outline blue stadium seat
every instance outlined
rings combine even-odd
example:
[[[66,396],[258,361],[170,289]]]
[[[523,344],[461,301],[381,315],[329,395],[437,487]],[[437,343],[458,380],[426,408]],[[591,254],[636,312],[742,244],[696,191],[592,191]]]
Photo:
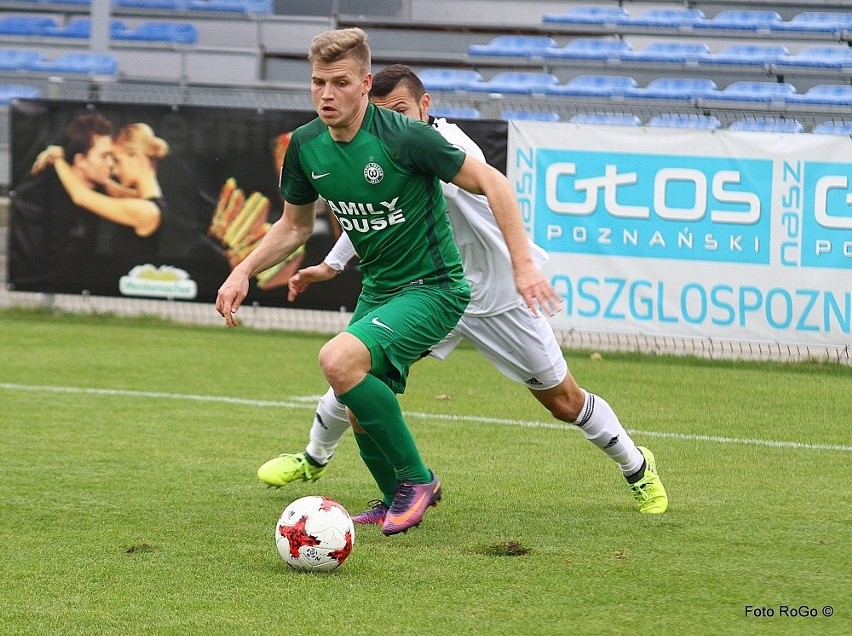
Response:
[[[625,92],[625,97],[663,99],[686,100],[700,98],[718,89],[714,81],[708,78],[673,78],[665,77],[652,80],[647,86],[630,89]]]
[[[48,35],[54,30],[58,28],[58,24],[54,18],[48,17],[17,15],[12,15],[0,18],[0,35],[23,36],[43,36]]]
[[[44,35],[55,37],[79,38],[83,39],[91,37],[91,20],[87,17],[76,17],[69,20],[64,26],[60,26]],[[114,38],[129,30],[125,23],[119,20],[111,20],[110,25],[110,37]]]
[[[631,45],[624,40],[599,38],[578,38],[568,43],[565,47],[548,49],[543,52],[545,58],[550,57],[564,59],[589,60],[618,60],[632,49]]]
[[[551,111],[533,111],[511,110],[503,110],[500,117],[505,121],[517,120],[532,121],[557,122],[560,118],[558,113]]]
[[[563,13],[545,13],[541,16],[543,22],[570,24],[599,25],[615,25],[630,17],[628,12],[622,7],[618,6],[577,6]]]
[[[65,53],[51,60],[41,60],[32,66],[32,70],[40,72],[61,74],[95,76],[116,76],[118,72],[118,62],[114,56],[107,54],[83,53]]]
[[[763,66],[774,63],[788,55],[788,50],[784,45],[750,44],[733,44],[716,53],[712,54],[707,58],[700,61],[704,64],[731,64],[747,66]]]
[[[723,10],[710,19],[698,20],[692,25],[697,29],[714,29],[760,31],[770,31],[782,22],[781,17],[776,11],[766,10]]]
[[[198,29],[191,23],[177,23],[147,22],[141,24],[134,29],[116,33],[111,36],[117,40],[146,41],[153,41],[183,44],[192,44],[198,42]]]
[[[804,127],[800,122],[790,119],[783,119],[771,117],[749,117],[732,122],[727,128],[731,130],[757,132],[780,132],[799,133],[804,132]]]
[[[581,75],[573,78],[567,83],[549,87],[545,93],[552,95],[575,96],[606,97],[615,97],[623,95],[626,90],[636,87],[638,82],[633,78],[625,76]]]
[[[795,103],[814,104],[824,104],[842,106],[852,106],[852,85],[846,84],[821,84],[811,87],[805,94],[798,94],[787,100]]]
[[[272,0],[186,0],[186,9],[194,11],[204,11],[238,13],[261,14],[271,14],[273,10],[273,5]]]
[[[37,87],[29,85],[11,84],[0,84],[0,104],[9,104],[12,100],[16,99],[37,98],[41,96],[41,92]]]
[[[508,93],[533,94],[546,92],[548,88],[556,85],[560,82],[555,75],[541,72],[502,72],[496,74],[491,80],[482,82],[472,83],[467,90],[481,92]]]
[[[558,45],[554,39],[546,36],[523,36],[506,35],[495,37],[489,44],[481,45],[470,45],[467,52],[472,55],[507,56],[517,56],[528,57],[541,54],[545,49],[554,48]]]
[[[707,44],[694,42],[683,43],[673,42],[653,42],[641,51],[626,52],[621,58],[626,61],[635,61],[669,63],[685,63],[702,61],[710,56],[711,52]]]
[[[792,96],[796,95],[796,88],[790,83],[741,81],[740,81],[729,84],[724,90],[708,93],[703,96],[703,100],[739,101],[750,102],[784,102]]]
[[[114,6],[119,7],[149,9],[178,10],[187,10],[188,0],[113,0]]]
[[[774,65],[781,67],[790,66],[825,68],[837,69],[852,68],[852,47],[845,45],[837,45],[835,46],[810,46],[801,50],[798,54],[779,59]]]
[[[692,26],[693,23],[699,20],[705,19],[704,13],[698,9],[690,9],[682,8],[664,9],[650,9],[637,16],[628,18],[622,22],[626,25],[636,26],[659,27],[677,29],[686,29]]]
[[[437,118],[464,119],[480,119],[481,115],[480,111],[472,107],[447,107],[443,108],[439,107],[430,108],[430,115]]]
[[[648,125],[654,127],[681,128],[714,130],[721,127],[721,123],[718,118],[713,116],[695,113],[668,113],[655,116],[648,121]]]
[[[473,70],[455,69],[428,68],[419,72],[418,75],[427,90],[466,90],[472,83],[481,81],[482,77],[480,73]]]
[[[841,34],[852,29],[852,13],[818,12],[811,11],[797,14],[790,21],[774,26],[773,30],[803,32]]]
[[[641,120],[636,116],[631,114],[615,113],[577,113],[570,118],[571,123],[631,126],[637,126],[641,125]]]
[[[812,128],[812,132],[818,134],[829,134],[852,135],[852,120],[847,121],[826,121],[818,124]]]
[[[19,71],[29,71],[45,59],[42,54],[34,51],[26,51],[11,49],[0,49],[0,71],[14,72]]]

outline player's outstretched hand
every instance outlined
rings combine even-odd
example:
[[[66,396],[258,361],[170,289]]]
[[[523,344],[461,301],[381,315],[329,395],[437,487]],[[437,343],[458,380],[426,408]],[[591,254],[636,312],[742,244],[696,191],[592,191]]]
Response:
[[[234,315],[247,295],[249,284],[248,278],[237,270],[234,269],[218,291],[215,307],[218,312],[225,320],[227,326],[231,327],[239,325],[239,323]]]
[[[534,316],[538,316],[539,309],[547,316],[553,316],[562,310],[562,300],[548,283],[537,267],[532,266],[520,272],[516,272],[516,284],[519,292],[524,299],[528,307]]]
[[[320,264],[301,269],[294,274],[288,281],[288,301],[293,302],[299,294],[305,291],[312,283],[325,281],[330,279],[337,275],[337,271],[324,262]]]

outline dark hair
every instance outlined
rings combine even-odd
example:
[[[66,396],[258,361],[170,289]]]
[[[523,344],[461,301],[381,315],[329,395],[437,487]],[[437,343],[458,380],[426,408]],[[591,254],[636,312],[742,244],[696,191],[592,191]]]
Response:
[[[99,136],[113,136],[113,125],[107,118],[99,113],[82,115],[74,119],[68,127],[65,134],[64,148],[65,154],[69,162],[73,162],[73,158],[78,154],[87,154],[94,144],[94,137]]]
[[[384,68],[374,75],[370,96],[379,98],[384,97],[401,85],[405,86],[418,101],[426,92],[424,85],[418,76],[414,73],[410,67],[402,64],[393,64]]]

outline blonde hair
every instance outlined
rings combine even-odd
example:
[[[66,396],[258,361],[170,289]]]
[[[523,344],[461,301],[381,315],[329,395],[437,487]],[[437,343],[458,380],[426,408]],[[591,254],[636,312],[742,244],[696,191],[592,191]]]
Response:
[[[132,123],[121,128],[115,138],[114,143],[123,147],[128,154],[139,154],[144,155],[155,161],[163,158],[169,154],[169,144],[164,140],[156,136],[150,126],[144,123]]]
[[[308,60],[313,63],[322,63],[327,64],[349,58],[356,60],[360,66],[360,70],[365,74],[370,71],[371,63],[371,55],[369,47],[366,43],[367,35],[360,27],[326,31],[314,37],[309,50]]]

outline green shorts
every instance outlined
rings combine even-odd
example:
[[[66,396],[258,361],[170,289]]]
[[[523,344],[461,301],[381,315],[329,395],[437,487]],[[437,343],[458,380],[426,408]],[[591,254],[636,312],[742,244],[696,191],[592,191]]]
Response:
[[[359,299],[352,318],[346,330],[363,342],[370,352],[372,361],[370,373],[382,380],[396,393],[404,393],[409,367],[453,329],[463,314],[471,296],[467,285],[453,289],[440,288],[432,286],[414,286],[406,288],[396,295],[380,301],[362,293]]]

